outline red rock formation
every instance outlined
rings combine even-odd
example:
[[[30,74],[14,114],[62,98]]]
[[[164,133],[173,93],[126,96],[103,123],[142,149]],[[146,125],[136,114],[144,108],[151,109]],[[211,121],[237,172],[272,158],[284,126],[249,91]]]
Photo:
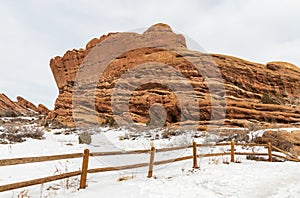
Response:
[[[26,112],[25,109],[24,109],[16,103],[12,101],[4,94],[0,94],[0,115],[3,116],[11,115],[12,116],[20,115]]]
[[[47,107],[42,104],[39,104],[38,107],[37,111],[41,114],[44,115],[48,115],[50,111]]]
[[[0,94],[0,117],[6,117],[25,116],[32,116],[40,114],[41,109],[43,109],[44,114],[45,113],[47,108],[44,109],[39,106],[39,108],[37,108],[34,104],[23,98],[19,96],[17,98],[17,102],[15,102],[10,99],[4,94]]]
[[[25,99],[19,96],[17,98],[18,103],[17,101],[17,104],[25,109],[32,110],[35,112],[38,112],[38,108],[32,103]]]
[[[300,69],[296,66],[288,63],[278,62],[271,62],[266,65],[254,63],[230,56],[214,54],[209,54],[188,50],[183,36],[174,33],[168,25],[158,24],[151,27],[142,34],[113,33],[92,40],[86,45],[86,49],[67,51],[62,58],[58,56],[50,60],[50,65],[59,90],[59,95],[55,103],[55,109],[49,114],[49,118],[58,121],[67,126],[74,126],[74,112],[80,115],[80,121],[89,123],[95,121],[90,113],[95,107],[97,119],[99,123],[111,122],[113,118],[111,105],[113,92],[118,81],[126,72],[131,71],[137,66],[152,62],[169,65],[181,73],[191,84],[196,94],[195,101],[189,104],[195,108],[190,112],[186,112],[185,116],[200,110],[199,128],[205,129],[206,124],[211,123],[212,116],[221,117],[222,110],[213,112],[213,109],[222,109],[226,104],[226,117],[222,120],[227,125],[244,126],[253,121],[287,123],[296,123],[300,121],[300,117],[297,100],[299,96],[300,80]],[[156,83],[147,83],[132,91],[129,105],[130,116],[135,122],[144,123],[149,122],[149,109],[155,102],[163,105],[167,112],[167,123],[181,123],[182,106],[186,105],[181,103],[171,89]],[[124,42],[132,46],[131,39],[143,46],[151,46],[151,42],[155,42],[157,47],[142,47],[130,50],[119,55],[114,60],[110,61],[108,66],[99,78],[96,87],[91,84],[91,79],[97,78],[97,65],[102,63],[91,64],[85,59],[91,50],[96,49],[97,44],[113,46],[116,54],[122,51],[124,45],[119,45],[117,38],[123,35],[129,36]],[[77,98],[82,106],[74,111],[72,101],[74,94],[74,85],[79,83],[85,86],[85,90]],[[122,86],[129,88],[134,85],[136,79],[144,76],[130,76],[122,82]],[[171,75],[170,68],[162,66],[153,70],[154,73],[159,71],[163,75],[167,76]],[[89,74],[80,82],[76,78],[79,68]],[[224,82],[226,94],[219,90],[218,84],[223,84],[217,76],[219,70]],[[177,88],[184,87],[185,82],[179,80],[175,82]],[[201,71],[197,70],[191,61],[201,67]],[[86,99],[94,95],[95,100],[91,102]],[[104,55],[108,56],[105,51],[101,51]],[[177,49],[175,51],[165,49]],[[214,63],[216,67],[211,66]]]

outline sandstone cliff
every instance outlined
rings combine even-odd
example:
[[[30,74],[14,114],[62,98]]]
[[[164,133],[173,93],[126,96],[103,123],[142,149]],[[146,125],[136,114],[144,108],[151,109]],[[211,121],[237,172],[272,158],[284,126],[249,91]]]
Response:
[[[4,93],[0,94],[0,117],[6,117],[25,116],[43,115],[47,115],[49,112],[49,110],[44,105],[37,107],[32,103],[22,97],[18,96],[16,102],[9,99]]]
[[[158,24],[150,27],[144,34],[133,33],[124,41],[127,45],[131,45],[131,40],[138,42],[140,47],[122,53],[122,46],[116,38],[128,34],[124,33],[111,33],[91,40],[84,49],[67,51],[62,57],[58,56],[50,60],[50,65],[59,90],[59,95],[55,103],[55,109],[49,113],[48,118],[57,121],[67,126],[74,126],[74,113],[80,116],[76,122],[85,123],[96,123],[90,112],[96,111],[97,123],[103,124],[114,122],[122,112],[123,108],[121,103],[116,103],[114,111],[120,113],[113,116],[112,98],[116,85],[130,89],[135,86],[139,86],[130,92],[129,106],[130,118],[136,123],[149,123],[151,114],[149,110],[153,104],[161,104],[165,109],[166,125],[184,122],[196,122],[200,129],[205,129],[208,124],[217,120],[226,125],[235,126],[245,126],[250,122],[257,122],[291,124],[300,122],[299,106],[300,70],[297,66],[283,62],[271,62],[266,64],[260,64],[225,55],[211,54],[188,50],[183,35],[175,34],[169,26],[164,24]],[[145,72],[159,81],[159,77],[154,75],[173,76],[169,66],[176,70],[183,76],[193,88],[194,101],[190,100],[187,105],[182,103],[171,87],[183,88],[187,82],[176,79],[169,83],[170,87],[148,81]],[[112,60],[98,78],[97,85],[91,85],[91,79],[97,78],[95,67],[102,63],[89,64],[88,54],[99,45],[113,46],[118,56]],[[147,63],[158,63],[162,66],[156,67],[150,64],[151,72],[147,73],[147,68],[142,75],[131,76],[126,74],[138,65],[142,65]],[[77,84],[81,84],[85,89],[74,97],[74,89]],[[86,79],[78,79],[78,73],[81,69],[87,73]],[[188,117],[199,110],[199,120],[194,120]],[[74,110],[72,100],[76,98],[81,106]],[[145,78],[145,84],[138,84],[136,79],[142,79]],[[185,110],[182,106],[189,105],[188,111],[182,116]],[[157,47],[151,47],[150,42],[155,42]],[[118,80],[126,75],[121,84]],[[162,110],[158,110],[157,114],[164,114]],[[104,55],[109,56],[106,51],[101,51]],[[94,100],[88,100],[92,95]],[[195,67],[195,62],[200,70]],[[222,78],[218,78],[218,72]],[[224,87],[224,92],[220,89]],[[108,61],[104,58],[103,62]],[[220,116],[224,113],[225,117]]]

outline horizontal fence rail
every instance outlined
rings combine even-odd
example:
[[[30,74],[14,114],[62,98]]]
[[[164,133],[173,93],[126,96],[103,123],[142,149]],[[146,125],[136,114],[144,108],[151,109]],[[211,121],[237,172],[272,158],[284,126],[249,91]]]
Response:
[[[0,160],[0,166],[4,166],[22,164],[32,163],[43,162],[58,160],[69,159],[75,158],[79,158],[83,157],[83,153],[75,153],[73,154],[69,154],[55,155],[49,156],[31,157],[22,158],[6,159]]]
[[[126,165],[114,167],[108,167],[98,168],[90,169],[86,172],[91,173],[106,172],[110,171],[114,171],[123,170],[137,168],[146,167],[150,164],[148,163],[142,163],[138,164]]]
[[[99,156],[104,156],[119,155],[133,154],[137,154],[148,153],[151,151],[149,150],[135,150],[131,151],[120,151],[104,152],[98,152],[90,153],[90,156],[94,156],[92,157]]]
[[[282,158],[282,159],[296,162],[300,162],[299,158],[277,147],[270,144],[240,143],[236,143],[233,141],[228,143],[206,144],[198,144],[194,142],[192,145],[174,147],[170,148],[163,148],[157,149],[154,147],[148,150],[117,151],[105,152],[98,152],[90,153],[88,149],[85,149],[83,153],[79,153],[56,155],[49,156],[31,157],[8,159],[4,159],[0,160],[0,167],[12,165],[33,163],[76,158],[82,158],[82,166],[81,170],[57,175],[37,179],[21,182],[4,185],[0,186],[0,192],[11,190],[54,181],[76,176],[80,176],[80,189],[86,189],[87,174],[98,173],[102,172],[115,171],[138,168],[148,167],[148,178],[153,177],[153,169],[154,165],[159,165],[171,163],[186,160],[193,159],[193,168],[199,168],[197,161],[201,157],[205,157],[230,156],[231,162],[235,162],[235,155],[260,156],[268,156],[268,161],[272,162],[273,157]],[[150,154],[150,159],[149,163],[132,164],[113,167],[105,167],[88,169],[89,157],[121,155],[128,155],[130,154]],[[192,155],[158,161],[155,161],[155,153],[187,149],[192,147]],[[196,152],[198,147],[209,147],[211,146],[215,147],[222,146],[230,146],[230,151],[226,152],[201,154]],[[235,146],[254,147],[264,147],[268,148],[268,153],[243,152],[235,152]],[[274,153],[272,153],[273,150],[285,155],[285,156]]]
[[[75,171],[73,172],[65,173],[63,174],[46,177],[32,180],[21,182],[10,184],[0,186],[0,192],[11,190],[15,189],[20,188],[26,187],[34,185],[41,184],[48,182],[59,180],[75,176],[79,176],[81,173],[81,171]]]

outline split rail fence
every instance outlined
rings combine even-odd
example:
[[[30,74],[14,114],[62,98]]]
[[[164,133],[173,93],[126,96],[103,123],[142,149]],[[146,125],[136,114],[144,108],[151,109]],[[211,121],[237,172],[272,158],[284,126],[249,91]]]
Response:
[[[178,147],[157,149],[153,147],[149,150],[118,151],[106,152],[96,152],[92,153],[86,148],[83,153],[78,153],[58,155],[34,157],[7,159],[0,160],[0,166],[7,166],[21,164],[33,163],[78,158],[83,158],[81,170],[61,174],[27,181],[3,185],[0,186],[0,192],[2,192],[45,183],[76,176],[80,176],[80,184],[79,189],[85,189],[87,185],[87,174],[111,171],[139,168],[148,166],[148,178],[152,178],[154,165],[160,165],[191,159],[193,160],[193,168],[199,168],[198,163],[198,157],[209,157],[230,155],[230,161],[235,163],[235,155],[243,155],[268,156],[268,161],[272,162],[274,157],[280,158],[291,161],[300,162],[299,158],[277,147],[270,144],[259,144],[247,143],[245,144],[232,142],[226,143],[218,143],[213,145],[207,144],[198,144],[194,142],[192,145]],[[89,157],[104,156],[133,154],[150,153],[150,158],[149,163],[144,163],[134,164],[112,167],[105,167],[89,169]],[[192,155],[159,161],[155,161],[155,153],[160,152],[165,152],[185,149],[192,148]],[[197,153],[197,147],[209,147],[211,146],[230,146],[230,151],[226,152],[203,154]],[[242,146],[255,147],[255,146],[268,148],[268,152],[264,153],[246,152],[236,152],[235,146]],[[284,154],[284,156],[271,152],[274,151]]]

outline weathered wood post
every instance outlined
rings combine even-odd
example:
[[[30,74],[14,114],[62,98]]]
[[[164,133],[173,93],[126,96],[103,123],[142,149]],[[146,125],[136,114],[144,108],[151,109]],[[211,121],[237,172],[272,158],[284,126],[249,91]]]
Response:
[[[80,189],[85,189],[86,187],[87,173],[88,169],[89,157],[90,154],[89,149],[85,149],[84,152],[83,160],[82,165],[80,184]]]
[[[195,142],[193,142],[193,168],[199,168],[197,161],[197,143]]]
[[[269,162],[272,162],[272,145],[269,141],[268,146],[268,150],[269,158]]]
[[[148,176],[146,177],[151,178],[153,174],[154,161],[155,151],[156,150],[155,147],[151,147],[150,156],[149,168],[148,172]]]
[[[235,143],[233,139],[231,142],[231,162],[235,162],[235,160],[234,157],[235,159],[234,155],[235,151],[234,145]]]

